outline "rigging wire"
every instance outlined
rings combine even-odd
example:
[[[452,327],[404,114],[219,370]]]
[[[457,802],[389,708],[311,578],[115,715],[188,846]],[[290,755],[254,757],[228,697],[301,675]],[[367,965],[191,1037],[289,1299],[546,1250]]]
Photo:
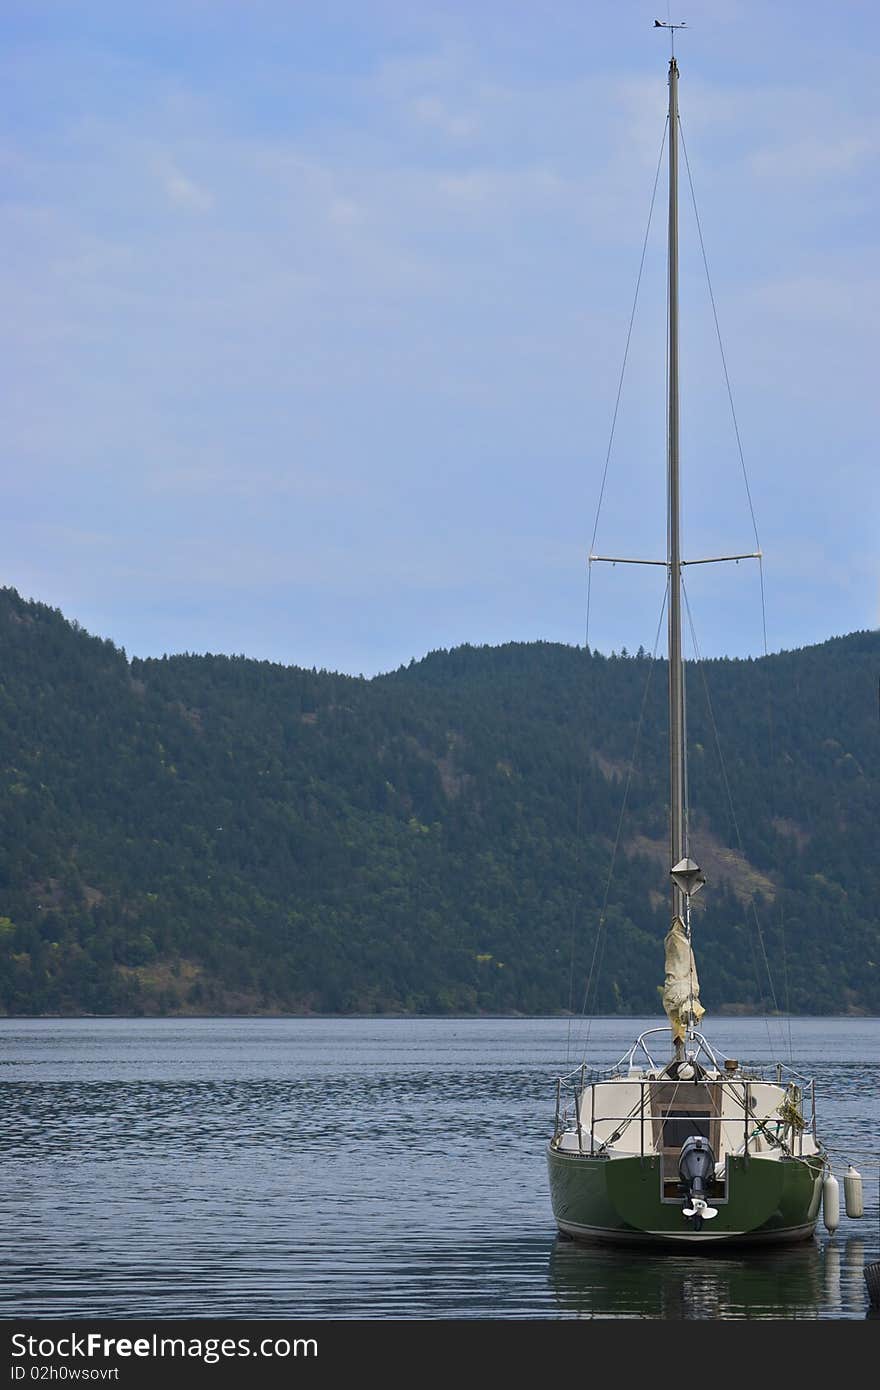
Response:
[[[566,1067],[570,1060],[574,996],[575,948],[578,910],[583,896],[581,885],[583,854],[582,818],[583,800],[584,765],[586,760],[586,748],[578,762],[579,767],[575,827],[575,846],[574,887],[572,902],[569,960],[568,1021],[566,1045]],[[589,648],[585,647],[585,659],[589,660],[590,655]],[[586,727],[586,718],[581,719],[581,728]],[[586,690],[586,677],[583,684]]]
[[[630,762],[581,1011],[582,1019],[586,1015],[592,990],[594,1007],[598,994],[598,985],[607,937],[607,907],[644,717],[650,683],[669,593],[668,579],[644,691],[632,757]],[[741,468],[759,562],[763,647],[764,656],[768,656],[765,589],[760,539],[711,278],[683,129],[679,117],[679,128],[698,235]],[[645,233],[603,470],[590,547],[590,557],[594,553],[616,428],[646,254],[669,123],[665,122]],[[703,684],[732,824],[740,852],[745,853],[706,679],[705,665],[698,644],[683,576],[682,589],[694,648]],[[750,903],[775,1013],[779,1012],[770,964],[753,896]],[[567,1053],[570,1057],[574,969],[574,936],[577,907],[573,907],[569,981],[569,1030]],[[783,918],[782,952],[789,1034],[789,1053],[792,1053],[791,1020]],[[588,564],[585,645],[588,653],[591,615],[592,559]],[[582,790],[579,786],[577,821],[578,843],[580,839]],[[773,764],[772,717],[768,709],[771,768]],[[592,1021],[590,1017],[584,1044],[584,1059],[589,1041]],[[772,1048],[770,1021],[767,1017],[768,1039]],[[756,978],[760,974],[755,956]]]
[[[594,552],[610,463],[643,273],[666,142],[669,119],[666,115],[652,190],[646,227],[642,245],[632,307],[627,328],[623,358],[620,371],[590,545],[590,557]],[[576,919],[581,897],[576,889],[572,912],[569,971],[569,1024],[566,1048],[566,1060],[570,1058],[571,1040],[571,1022],[573,1014]],[[576,867],[576,882],[580,879],[579,869],[582,857],[582,812],[583,768],[579,777],[576,823],[576,835],[578,847]],[[589,655],[592,585],[592,560],[588,558],[585,627],[585,651]]]
[[[667,579],[642,698],[631,758],[629,764],[607,878],[594,941],[592,957],[585,987],[581,1013],[582,1020],[586,1016],[592,989],[594,1008],[598,994],[598,984],[607,936],[606,925],[607,908],[622,831],[646,710],[652,675],[656,659],[669,592],[669,583]],[[593,1019],[590,1015],[584,1040],[583,1059],[585,1063]]]
[[[679,129],[698,237],[729,404],[738,453],[758,557],[762,628],[763,654],[765,658],[769,655],[767,632],[765,583],[760,540],[752,495],[724,347],[692,175],[688,157],[683,127],[679,115]],[[788,1019],[788,1043],[790,1061],[793,1057],[790,998],[785,932],[784,906],[780,896],[779,909],[785,1009]],[[772,704],[768,687],[768,750],[771,779],[775,764],[772,709]],[[772,788],[771,797],[776,801]]]
[[[730,406],[736,441],[757,550],[761,549],[755,513],[730,381],[720,328],[715,299],[694,188],[681,121],[679,116],[679,128],[701,252],[705,271],[728,398]],[[766,626],[764,627],[764,640],[766,649]]]
[[[778,812],[780,803],[777,778],[775,772],[776,765],[775,738],[771,684],[768,680],[767,693],[768,770],[770,807]],[[784,892],[780,892],[778,904],[785,1008],[788,1021],[788,1037],[789,1059],[793,1064],[794,1053],[793,1048],[791,1003],[785,932],[785,919]],[[759,555],[759,568],[764,648],[763,653],[765,660],[769,656],[767,640],[763,564],[763,557]]]
[[[653,186],[646,229],[643,241],[635,291],[628,327],[609,436],[590,546],[590,557],[594,553],[596,540],[605,491],[625,375],[646,255],[666,140],[668,121],[667,115],[664,128]],[[589,638],[591,603],[592,562],[588,559],[588,578],[585,645],[589,646]]]
[[[728,775],[708,686],[704,662],[697,639],[690,605],[685,584],[682,579],[682,590],[692,642],[702,680],[709,716],[728,804],[729,813],[739,851],[745,857],[744,846],[734,805]],[[758,941],[760,946],[768,981],[774,1011],[777,1015],[779,1011],[769,958],[753,894],[749,904],[754,918]],[[768,1041],[772,1051],[773,1043],[769,1018],[765,1018],[768,1034]]]

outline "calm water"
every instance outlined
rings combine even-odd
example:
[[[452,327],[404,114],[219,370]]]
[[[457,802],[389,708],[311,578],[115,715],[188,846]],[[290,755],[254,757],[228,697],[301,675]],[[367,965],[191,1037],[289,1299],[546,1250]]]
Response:
[[[585,1040],[563,1020],[0,1020],[0,1143],[2,1147],[2,1317],[473,1318],[864,1318],[868,1307],[862,1265],[878,1258],[878,1077],[880,1026],[876,1020],[793,1020],[790,1037],[796,1067],[818,1078],[820,1132],[833,1151],[838,1178],[852,1159],[865,1177],[866,1219],[842,1218],[837,1234],[777,1254],[657,1255],[589,1249],[557,1241],[548,1198],[544,1148],[553,1120],[553,1079],[567,1059],[580,1063]],[[789,1056],[788,1027],[751,1020],[715,1020],[708,1036],[724,1053],[755,1062]],[[613,1064],[647,1021],[600,1020],[592,1024],[587,1057],[595,1065]]]

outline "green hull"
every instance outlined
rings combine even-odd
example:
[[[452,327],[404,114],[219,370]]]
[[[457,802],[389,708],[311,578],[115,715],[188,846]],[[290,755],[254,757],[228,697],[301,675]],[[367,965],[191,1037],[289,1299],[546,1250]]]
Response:
[[[823,1158],[819,1155],[802,1159],[728,1158],[726,1196],[710,1198],[718,1214],[698,1231],[682,1214],[682,1197],[661,1196],[660,1159],[656,1156],[610,1159],[562,1153],[550,1146],[548,1156],[552,1208],[561,1232],[580,1240],[659,1243],[679,1245],[769,1243],[791,1242],[809,1238],[815,1230],[822,1196]]]

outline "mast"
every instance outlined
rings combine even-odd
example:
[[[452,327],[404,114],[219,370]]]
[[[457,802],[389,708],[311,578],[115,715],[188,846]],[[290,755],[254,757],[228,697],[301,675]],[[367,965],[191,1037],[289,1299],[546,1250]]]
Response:
[[[693,1029],[705,1011],[699,1000],[699,987],[691,945],[690,899],[706,880],[698,865],[687,856],[685,696],[681,633],[680,468],[678,248],[678,145],[679,141],[678,86],[679,74],[673,51],[669,68],[669,219],[668,242],[668,350],[667,527],[669,697],[670,841],[672,896],[672,926],[665,940],[666,974],[662,1000],[672,1027],[675,1062],[682,1058],[687,1030]]]
[[[668,422],[667,455],[668,490],[667,505],[667,558],[669,585],[668,618],[669,713],[670,803],[670,864],[675,867],[686,855],[684,816],[684,701],[681,635],[680,487],[679,342],[678,321],[678,68],[673,55],[669,68],[669,218],[668,241]],[[679,886],[672,881],[672,916],[684,918],[683,895]]]
[[[682,658],[681,608],[683,563],[680,546],[679,271],[678,202],[678,167],[679,133],[678,88],[679,73],[674,53],[674,32],[685,25],[655,20],[655,27],[669,29],[673,47],[669,69],[669,111],[668,322],[667,360],[668,378],[667,426],[667,560],[626,559],[590,554],[590,562],[666,564],[668,578],[669,830],[672,925],[665,939],[665,978],[662,1001],[672,1029],[676,1062],[682,1058],[687,1031],[698,1024],[705,1011],[699,999],[699,986],[691,944],[690,899],[706,881],[701,869],[688,855],[684,668]],[[707,563],[760,557],[759,550],[749,555],[712,557],[689,562]]]

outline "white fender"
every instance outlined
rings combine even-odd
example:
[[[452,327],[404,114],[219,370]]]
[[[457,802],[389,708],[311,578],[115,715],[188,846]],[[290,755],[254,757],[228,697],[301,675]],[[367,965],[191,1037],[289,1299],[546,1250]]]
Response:
[[[823,1222],[828,1231],[832,1234],[839,1225],[840,1209],[839,1182],[830,1172],[823,1182]]]
[[[845,1211],[848,1217],[857,1219],[863,1217],[864,1213],[862,1182],[861,1175],[853,1165],[849,1165],[844,1180]]]

